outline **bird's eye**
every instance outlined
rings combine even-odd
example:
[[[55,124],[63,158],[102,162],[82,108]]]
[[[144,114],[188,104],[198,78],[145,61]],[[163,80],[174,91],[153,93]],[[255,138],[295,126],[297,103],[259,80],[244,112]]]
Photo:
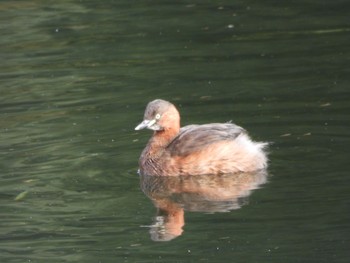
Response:
[[[160,114],[156,114],[155,119],[158,120],[160,119],[161,115]]]

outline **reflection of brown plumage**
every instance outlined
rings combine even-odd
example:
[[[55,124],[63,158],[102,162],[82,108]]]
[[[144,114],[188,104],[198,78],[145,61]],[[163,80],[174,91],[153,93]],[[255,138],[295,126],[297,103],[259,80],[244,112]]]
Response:
[[[156,241],[168,241],[182,234],[184,223],[184,211],[207,212],[207,213],[222,212],[227,212],[231,210],[238,209],[245,203],[252,190],[256,189],[262,184],[266,182],[267,173],[264,169],[257,172],[249,173],[223,174],[214,176],[210,175],[178,176],[153,176],[141,175],[141,187],[144,192],[153,202],[157,209],[157,215],[152,226],[150,231],[152,239]]]
[[[144,120],[134,129],[138,130],[146,128],[154,130],[154,133],[140,157],[139,164],[141,173],[151,175],[171,176],[205,174],[217,174],[255,171],[266,168],[267,164],[267,158],[264,150],[267,143],[256,142],[252,141],[244,129],[232,123],[215,123],[200,125],[190,125],[180,128],[180,116],[175,106],[169,102],[158,99],[148,103],[144,116]]]

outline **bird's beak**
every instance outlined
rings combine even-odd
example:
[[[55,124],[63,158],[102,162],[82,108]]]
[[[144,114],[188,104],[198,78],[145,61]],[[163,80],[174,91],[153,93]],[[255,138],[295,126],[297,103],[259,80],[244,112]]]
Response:
[[[148,128],[153,129],[150,127],[156,123],[156,120],[154,119],[152,120],[143,120],[139,125],[135,127],[135,130],[140,130],[146,128]]]

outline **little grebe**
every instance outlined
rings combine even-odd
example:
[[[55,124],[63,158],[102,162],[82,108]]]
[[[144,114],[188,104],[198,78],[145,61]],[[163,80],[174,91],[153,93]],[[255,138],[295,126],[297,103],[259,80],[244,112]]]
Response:
[[[155,131],[141,155],[139,160],[140,172],[147,175],[163,175],[167,176],[205,174],[217,174],[256,171],[267,167],[267,158],[264,149],[268,143],[253,142],[243,128],[231,123],[215,123],[200,125],[190,125],[180,128],[180,116],[175,106],[169,102],[161,99],[156,99],[147,105],[144,115],[144,120],[134,130],[139,130],[147,128]]]

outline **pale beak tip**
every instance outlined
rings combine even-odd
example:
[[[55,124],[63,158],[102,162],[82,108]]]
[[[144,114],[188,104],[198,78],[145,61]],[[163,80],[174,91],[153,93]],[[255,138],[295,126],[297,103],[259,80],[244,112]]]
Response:
[[[140,124],[135,127],[135,130],[139,130],[143,129],[147,127],[148,121],[144,120],[144,121],[140,123]]]

